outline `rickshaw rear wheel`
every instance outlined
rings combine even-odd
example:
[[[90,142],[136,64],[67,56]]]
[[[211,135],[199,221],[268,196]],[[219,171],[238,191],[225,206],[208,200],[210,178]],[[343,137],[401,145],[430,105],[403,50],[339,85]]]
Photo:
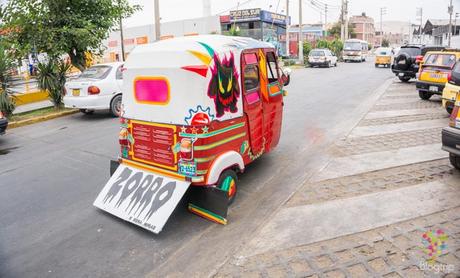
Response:
[[[231,169],[227,169],[221,174],[217,183],[217,187],[222,190],[227,192],[228,201],[228,205],[230,205],[234,202],[237,192],[237,181],[238,179],[235,171]]]

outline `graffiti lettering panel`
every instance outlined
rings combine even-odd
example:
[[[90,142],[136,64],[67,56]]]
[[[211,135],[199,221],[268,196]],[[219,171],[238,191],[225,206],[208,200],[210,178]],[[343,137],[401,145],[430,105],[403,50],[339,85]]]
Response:
[[[95,206],[127,221],[131,222],[155,233],[159,233],[189,186],[190,182],[181,181],[166,177],[161,176],[124,165],[120,165],[98,196],[94,203]]]

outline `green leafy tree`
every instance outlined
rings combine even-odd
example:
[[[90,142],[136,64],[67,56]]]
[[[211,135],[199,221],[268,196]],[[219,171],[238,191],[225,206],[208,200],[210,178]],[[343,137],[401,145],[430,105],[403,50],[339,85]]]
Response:
[[[14,65],[13,60],[7,51],[7,47],[4,41],[0,38],[0,111],[7,117],[11,116],[15,108],[15,103],[14,98],[10,89],[9,88],[9,84],[11,76],[11,71]]]
[[[2,13],[4,23],[10,31],[7,35],[7,39],[14,43],[17,48],[21,50],[21,56],[32,51],[38,53],[46,53],[53,59],[67,53],[73,65],[81,70],[86,67],[85,52],[102,52],[102,41],[107,38],[110,31],[115,30],[118,25],[120,18],[127,17],[140,7],[129,5],[128,0],[28,0],[15,0],[7,2]]]
[[[304,57],[307,57],[312,49],[313,47],[311,43],[307,41],[306,41],[304,42],[303,43],[303,53]]]
[[[382,45],[380,46],[385,47],[389,47],[390,45],[390,41],[388,39],[384,38],[382,41]]]
[[[330,49],[336,56],[340,58],[342,53],[343,47],[343,43],[340,39],[336,39],[332,41],[329,44]]]
[[[329,41],[325,40],[318,40],[316,43],[316,48],[329,48]]]
[[[241,34],[240,28],[234,24],[230,27],[230,28],[228,32],[229,35],[232,36],[240,36]]]
[[[331,36],[338,38],[342,37],[341,36],[341,26],[340,22],[336,22],[328,31],[328,34]],[[349,37],[352,38],[356,36],[353,25],[350,23],[349,22],[348,29]]]
[[[38,71],[37,79],[39,88],[48,92],[49,98],[53,103],[56,109],[61,108],[63,102],[63,98],[65,91],[64,87],[66,80],[66,74],[71,65],[61,60],[56,61],[50,61],[43,63],[39,63],[37,67]]]

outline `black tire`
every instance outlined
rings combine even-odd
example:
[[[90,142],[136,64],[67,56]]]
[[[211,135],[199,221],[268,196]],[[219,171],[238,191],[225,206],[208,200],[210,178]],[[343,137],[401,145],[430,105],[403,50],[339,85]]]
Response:
[[[331,67],[331,62],[329,61],[326,67],[329,68]]]
[[[80,109],[80,112],[86,115],[90,115],[94,114],[95,111],[94,110],[84,109]]]
[[[283,85],[284,86],[285,86],[289,85],[290,81],[290,75],[288,75],[286,81]]]
[[[375,68],[378,68],[378,64],[375,64]]]
[[[115,117],[119,117],[121,112],[121,107],[122,95],[116,95],[112,100],[110,104],[110,110],[111,114]]]
[[[419,97],[424,100],[429,100],[431,97],[432,95],[433,94],[426,91],[419,91]]]
[[[453,107],[451,106],[448,105],[450,104],[446,104],[446,108],[445,106],[446,112],[450,115],[451,115],[453,111]]]
[[[399,77],[400,81],[408,83],[411,78],[407,76],[399,76],[398,79]]]
[[[450,152],[449,157],[451,165],[457,169],[458,170],[460,170],[460,156],[457,156],[451,153]]]
[[[337,67],[337,61],[334,66]]]
[[[400,53],[396,58],[394,63],[397,67],[399,69],[405,71],[403,70],[408,70],[411,64],[411,57],[406,53]],[[404,60],[406,61],[402,64],[400,64],[400,61],[402,61]]]
[[[221,173],[221,174],[217,183],[217,187],[222,190],[227,191],[228,201],[228,205],[231,205],[234,201],[236,197],[237,191],[237,183],[238,179],[235,171],[230,169],[228,169]]]

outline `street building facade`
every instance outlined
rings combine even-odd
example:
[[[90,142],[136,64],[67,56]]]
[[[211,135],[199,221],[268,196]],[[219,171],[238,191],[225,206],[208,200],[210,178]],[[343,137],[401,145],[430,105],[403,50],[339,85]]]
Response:
[[[374,19],[368,16],[364,13],[360,15],[352,16],[349,20],[350,24],[352,24],[354,34],[352,34],[352,38],[354,38],[366,41],[370,43],[374,43],[375,39],[375,34]]]
[[[220,16],[221,34],[230,34],[232,27],[238,32],[240,36],[250,37],[259,40],[271,43],[275,46],[279,54],[285,55],[286,51],[285,40],[286,28],[287,24],[290,24],[290,18],[287,18],[286,15],[266,11],[259,8],[253,9],[235,10],[226,15]]]
[[[161,23],[161,39],[164,39],[183,36],[187,36],[203,34],[221,34],[219,16],[210,16],[206,17]],[[155,40],[155,28],[154,24],[125,28],[123,30],[125,54],[125,59],[136,45],[140,45],[150,43]],[[103,60],[106,62],[122,61],[122,57],[121,36],[119,31],[110,32],[109,38],[104,43],[105,49],[103,56]]]

